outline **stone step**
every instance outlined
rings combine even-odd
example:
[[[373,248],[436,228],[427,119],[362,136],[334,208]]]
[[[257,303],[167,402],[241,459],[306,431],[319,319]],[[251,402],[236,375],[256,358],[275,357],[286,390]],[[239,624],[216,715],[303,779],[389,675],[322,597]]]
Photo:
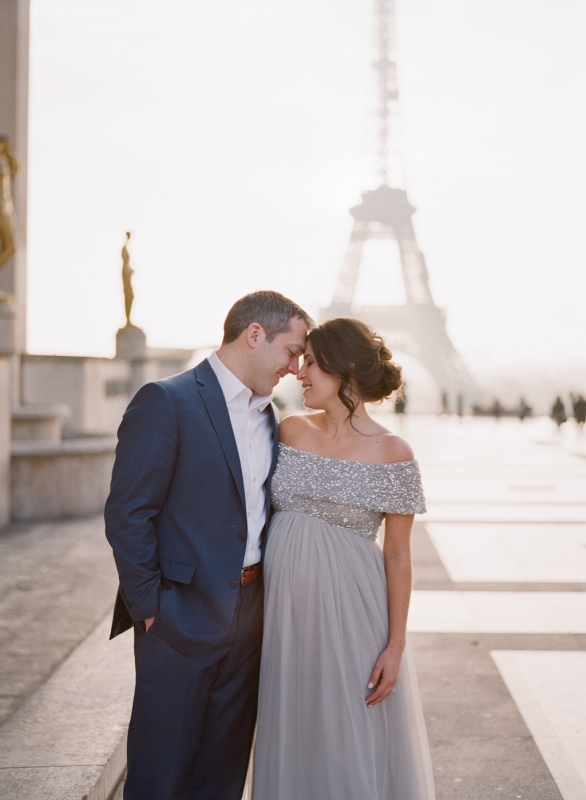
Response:
[[[11,423],[12,441],[38,441],[56,443],[61,442],[63,421],[71,415],[71,409],[64,404],[53,404],[49,405],[29,405],[17,407],[11,411]]]
[[[119,782],[126,765],[126,733],[131,707],[134,682],[133,641],[131,632],[109,641],[110,613],[87,638],[80,644],[46,682],[18,708],[0,729],[0,797],[23,800],[107,800]]]

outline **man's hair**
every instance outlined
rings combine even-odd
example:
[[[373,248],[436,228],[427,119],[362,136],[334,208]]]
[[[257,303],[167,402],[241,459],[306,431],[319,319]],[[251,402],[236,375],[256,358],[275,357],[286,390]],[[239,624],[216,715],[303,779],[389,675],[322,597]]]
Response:
[[[229,311],[224,324],[224,333],[223,344],[228,344],[236,340],[245,329],[252,323],[258,323],[264,329],[267,342],[273,341],[276,336],[289,330],[292,318],[299,318],[304,322],[309,331],[314,324],[311,318],[301,307],[278,292],[272,291],[258,291],[240,298]]]

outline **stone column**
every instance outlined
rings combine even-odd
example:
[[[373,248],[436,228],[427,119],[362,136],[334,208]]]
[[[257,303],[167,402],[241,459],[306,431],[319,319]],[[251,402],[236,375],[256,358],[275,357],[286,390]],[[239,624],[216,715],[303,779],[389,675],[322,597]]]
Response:
[[[11,492],[10,469],[11,447],[11,407],[20,403],[20,356],[26,350],[26,282],[28,123],[29,45],[29,0],[0,0],[0,134],[9,138],[20,169],[13,182],[12,189],[16,221],[16,254],[0,271],[0,528],[9,523],[11,515]]]
[[[16,223],[16,256],[0,270],[0,291],[13,295],[12,305],[15,315],[14,348],[17,355],[26,351],[26,269],[27,247],[27,196],[29,45],[29,0],[0,0],[0,135],[8,135],[20,167],[12,186]]]

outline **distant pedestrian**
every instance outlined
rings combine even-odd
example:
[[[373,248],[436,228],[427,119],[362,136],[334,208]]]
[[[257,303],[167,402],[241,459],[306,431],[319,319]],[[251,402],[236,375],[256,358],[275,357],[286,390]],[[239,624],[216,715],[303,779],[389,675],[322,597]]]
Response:
[[[457,399],[457,413],[459,418],[462,418],[464,414],[464,398],[462,394],[458,394]]]
[[[573,414],[576,422],[581,428],[586,422],[586,400],[583,395],[580,394],[577,398],[573,398]]]
[[[516,411],[518,418],[522,421],[528,416],[530,415],[532,410],[530,406],[525,401],[524,397],[521,397],[518,405]]]
[[[503,408],[498,398],[495,398],[493,404],[491,408],[491,413],[495,418],[498,421],[502,415],[503,411]]]
[[[560,396],[557,396],[556,400],[552,407],[550,416],[556,423],[559,429],[564,422],[565,424],[567,417],[564,404]]]
[[[446,391],[443,391],[441,395],[441,399],[442,409],[441,413],[444,414],[449,414],[449,402],[448,395]]]
[[[403,384],[399,395],[395,401],[395,414],[406,414],[407,400],[405,390],[406,384]]]

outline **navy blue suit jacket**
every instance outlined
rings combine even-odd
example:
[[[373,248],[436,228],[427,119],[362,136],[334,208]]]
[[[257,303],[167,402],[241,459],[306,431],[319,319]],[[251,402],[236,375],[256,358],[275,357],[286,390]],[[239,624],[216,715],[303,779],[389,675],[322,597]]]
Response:
[[[225,636],[234,612],[246,546],[247,521],[243,480],[238,452],[224,396],[212,367],[206,359],[194,369],[142,387],[128,406],[120,426],[111,487],[105,510],[106,535],[113,549],[120,580],[111,637],[130,627],[134,623],[156,615],[155,625],[159,635],[178,650],[194,654],[211,648]],[[270,506],[270,482],[275,466],[278,440],[276,419],[270,403],[264,413],[269,413],[273,428],[273,459],[265,487],[267,524]]]

